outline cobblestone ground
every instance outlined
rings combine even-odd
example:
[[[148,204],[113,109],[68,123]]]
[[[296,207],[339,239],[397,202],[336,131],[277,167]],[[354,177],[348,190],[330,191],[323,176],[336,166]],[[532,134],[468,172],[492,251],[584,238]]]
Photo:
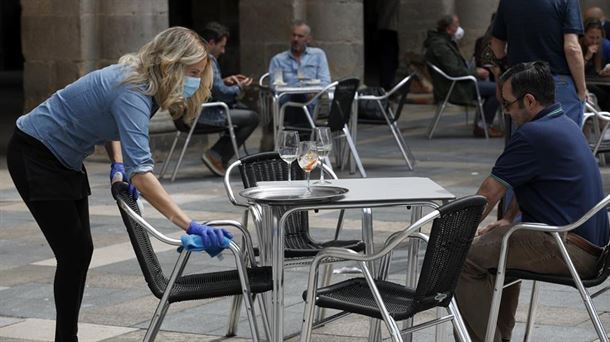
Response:
[[[90,198],[92,231],[95,248],[80,316],[80,338],[84,341],[140,341],[158,301],[150,293],[140,271],[109,189],[107,162],[92,160],[87,162],[93,194]],[[450,114],[442,118],[435,138],[429,141],[424,134],[435,107],[423,105],[408,105],[399,124],[417,159],[416,171],[407,171],[389,130],[382,126],[359,126],[358,148],[369,177],[421,176],[430,178],[458,196],[474,194],[504,145],[502,139],[485,140],[473,138],[471,124],[467,125],[458,108],[451,108]],[[0,341],[43,341],[52,339],[54,327],[54,308],[52,290],[54,258],[46,242],[13,186],[3,157],[0,162]],[[199,159],[202,148],[195,145],[187,154],[184,165],[175,182],[163,181],[169,192],[192,217],[200,219],[240,219],[241,212],[228,202],[220,178],[212,176]],[[215,299],[174,304],[170,308],[157,341],[248,340],[250,333],[243,310],[237,337],[225,338],[230,299]],[[543,285],[541,293],[533,340],[561,341],[594,341],[596,336],[576,290],[566,287]],[[286,272],[286,333],[296,333],[300,328],[303,306],[300,295],[304,291],[307,268],[296,268]],[[317,341],[343,341],[366,340],[369,320],[355,316],[351,316],[316,330],[313,339]],[[409,213],[402,209],[376,209],[374,213],[375,240],[380,243],[390,234],[408,224]],[[232,261],[229,256],[222,261],[194,254],[186,272],[231,268]],[[336,212],[312,214],[313,235],[317,237],[332,236]],[[513,340],[522,339],[531,285],[526,283],[523,288]],[[178,231],[147,204],[145,211],[146,218],[164,232],[177,235]],[[594,300],[605,326],[610,329],[610,294],[606,293]],[[348,213],[343,238],[356,238],[360,236],[359,213]],[[404,279],[406,255],[399,251],[394,258],[390,277],[395,280]],[[164,266],[170,268],[178,255],[172,248],[160,248],[157,255]],[[415,335],[414,341],[430,341],[434,339],[434,329],[427,329]],[[254,152],[261,137],[258,130],[248,142],[250,152]],[[346,170],[338,170],[339,177],[357,177]],[[606,185],[610,173],[607,167],[601,167]],[[453,340],[448,327],[441,339]],[[433,312],[420,314],[417,320],[430,318]],[[343,279],[343,274],[333,279]]]

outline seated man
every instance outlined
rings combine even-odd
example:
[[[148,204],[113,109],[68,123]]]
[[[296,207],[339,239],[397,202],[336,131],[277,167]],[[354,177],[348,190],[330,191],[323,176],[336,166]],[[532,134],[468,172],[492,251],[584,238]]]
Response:
[[[231,109],[229,114],[235,131],[237,145],[241,146],[257,127],[258,123],[258,116],[256,112],[245,108],[237,102],[236,98],[245,86],[251,85],[252,79],[240,74],[228,76],[223,79],[217,59],[225,52],[225,47],[229,37],[229,33],[226,27],[216,22],[210,22],[203,30],[202,37],[207,40],[209,57],[214,73],[212,91],[212,101],[221,101],[226,103]],[[225,132],[215,144],[201,156],[205,165],[217,176],[223,176],[228,163],[234,155],[234,151],[229,134]],[[197,126],[207,125],[224,127],[226,123],[225,111],[216,106],[204,110],[198,121]]]
[[[474,75],[479,80],[477,84],[480,94],[484,101],[483,109],[490,137],[499,137],[503,134],[491,127],[498,105],[496,97],[496,86],[494,82],[488,81],[489,73],[486,69],[478,67],[469,68],[456,43],[463,35],[463,30],[459,25],[459,18],[454,15],[446,15],[437,22],[437,31],[428,31],[428,35],[424,43],[425,53],[425,59],[438,67],[450,76],[454,77],[470,75]],[[476,99],[476,91],[471,83],[461,82],[456,84],[451,95],[450,102],[460,104],[471,104],[473,99]],[[444,98],[449,90],[451,82],[434,72],[432,76],[435,100],[440,100]],[[483,122],[479,119],[474,127],[474,136],[485,137]]]
[[[473,341],[484,341],[494,285],[492,275],[488,270],[497,267],[503,234],[512,226],[514,217],[521,212],[524,222],[534,222],[552,225],[565,225],[576,221],[603,199],[602,182],[597,164],[579,127],[565,115],[560,104],[555,101],[555,86],[549,65],[545,62],[518,63],[500,77],[502,102],[506,112],[518,126],[505,149],[496,162],[489,177],[482,183],[478,192],[487,198],[488,204],[482,218],[486,216],[508,189],[514,190],[515,196],[508,210],[500,220],[480,230],[473,242],[457,285],[456,297],[460,310]],[[511,237],[506,267],[540,273],[562,275],[570,275],[552,235],[546,233],[527,231],[517,231]],[[591,277],[597,273],[597,260],[608,240],[610,231],[606,211],[600,211],[580,227],[568,233],[566,247],[578,273],[583,277]],[[509,341],[515,322],[515,314],[519,293],[519,285],[514,285],[504,290],[499,315],[495,341]]]
[[[304,21],[296,21],[292,27],[292,34],[290,50],[279,53],[272,58],[269,66],[270,84],[273,86],[282,82],[289,86],[297,86],[302,79],[307,80],[319,80],[322,87],[331,83],[328,64],[326,56],[322,49],[307,46],[312,42],[311,29]],[[301,109],[295,108],[289,108],[285,114],[285,120],[289,126],[304,127],[310,127]],[[288,98],[284,96],[284,101],[302,102],[306,102],[308,97],[304,95],[293,95]]]

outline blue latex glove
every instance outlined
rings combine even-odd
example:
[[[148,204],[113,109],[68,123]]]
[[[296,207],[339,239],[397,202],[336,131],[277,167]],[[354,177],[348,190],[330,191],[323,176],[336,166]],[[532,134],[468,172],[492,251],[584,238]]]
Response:
[[[197,235],[201,237],[202,241],[202,245],[205,250],[207,250],[210,248],[224,248],[224,238],[232,239],[233,235],[224,229],[220,228],[215,228],[199,223],[193,220],[189,225],[186,232],[191,235]]]
[[[129,184],[129,192],[134,200],[138,200],[139,196],[139,193],[133,184],[130,183],[128,179],[125,171],[124,164],[120,162],[113,162],[111,165],[110,177],[111,183],[118,181],[123,181]]]
[[[181,238],[182,246],[177,250],[180,252],[182,251],[182,247],[189,251],[205,251],[212,257],[218,256],[219,259],[222,259],[222,255],[220,254],[224,249],[228,247],[231,240],[226,237],[223,237],[223,242],[221,247],[214,248],[210,247],[206,249],[203,246],[203,239],[198,235],[182,235]]]

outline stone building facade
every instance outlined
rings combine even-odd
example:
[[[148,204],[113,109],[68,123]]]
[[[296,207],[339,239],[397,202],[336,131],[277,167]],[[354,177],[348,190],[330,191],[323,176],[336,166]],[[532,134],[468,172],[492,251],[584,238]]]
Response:
[[[90,71],[113,62],[124,53],[133,51],[169,25],[170,0],[161,0],[21,0],[22,13],[21,22],[22,49],[24,58],[24,74],[25,110],[29,109],[41,102],[51,93]],[[316,45],[324,49],[327,53],[333,78],[349,76],[364,77],[364,2],[379,0],[238,0],[239,12],[239,58],[242,73],[255,76],[264,73],[272,55],[287,48],[288,44],[290,23],[296,19],[304,19],[311,25]],[[434,28],[436,20],[443,14],[454,13],[459,15],[466,34],[462,43],[463,52],[467,57],[472,55],[474,40],[484,32],[489,23],[489,18],[497,6],[498,0],[401,0],[399,32],[400,59],[404,64],[405,56],[421,54],[421,48],[427,30]],[[583,8],[593,5],[602,6],[610,15],[610,4],[603,0],[589,0],[582,3]]]

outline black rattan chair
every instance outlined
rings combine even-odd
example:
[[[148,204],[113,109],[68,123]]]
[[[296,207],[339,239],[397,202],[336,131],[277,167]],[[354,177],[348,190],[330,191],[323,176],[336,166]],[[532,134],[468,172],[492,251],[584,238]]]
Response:
[[[286,266],[290,266],[303,264],[302,258],[309,259],[314,256],[322,249],[328,247],[343,247],[359,252],[364,250],[365,245],[363,241],[357,240],[332,240],[323,242],[314,240],[309,233],[308,212],[299,212],[290,217],[285,229],[285,252]],[[237,201],[231,188],[230,174],[233,169],[238,167],[244,188],[256,187],[259,181],[288,181],[288,164],[282,160],[277,152],[264,152],[242,158],[231,165],[227,170],[225,178],[225,187],[229,198],[233,204],[242,206],[246,205]],[[305,172],[295,163],[291,163],[291,170],[292,179],[301,180],[305,178]],[[255,224],[263,224],[255,220]],[[338,223],[338,231],[342,223]],[[310,260],[303,261],[308,264]],[[339,237],[337,232],[334,237]]]
[[[446,204],[422,218],[402,231],[395,233],[386,240],[384,248],[373,255],[359,255],[347,249],[335,248],[324,249],[315,257],[311,266],[308,283],[308,290],[302,295],[306,301],[304,314],[301,341],[310,341],[315,306],[340,310],[384,320],[393,340],[402,341],[401,333],[409,333],[451,320],[458,335],[462,341],[470,341],[469,337],[454,300],[453,296],[457,281],[486,204],[486,199],[481,196],[469,196]],[[420,276],[416,288],[412,288],[373,277],[367,266],[367,262],[385,257],[407,237],[418,237],[428,242]],[[358,261],[365,276],[344,281],[318,289],[318,269],[321,262],[329,258]],[[395,321],[409,319],[418,313],[436,307],[447,307],[449,315],[411,327],[401,332]],[[429,240],[426,235],[417,232],[423,225],[433,221]],[[390,260],[386,258],[386,268]]]
[[[416,76],[414,73],[406,77],[397,84],[388,92],[378,96],[368,95],[358,95],[358,101],[373,101],[384,117],[376,119],[366,118],[358,118],[358,126],[364,125],[387,125],[390,129],[401,152],[409,170],[413,170],[415,165],[415,159],[397,124],[407,97],[412,81]],[[398,100],[398,104],[395,110],[392,110],[391,106],[383,106],[384,101],[388,101],[391,96],[396,96]]]
[[[191,253],[185,249],[181,251],[171,274],[169,278],[165,275],[150,241],[150,235],[167,244],[181,246],[181,241],[167,237],[155,229],[142,218],[136,203],[129,194],[127,183],[113,183],[112,188],[112,193],[116,201],[139,264],[145,279],[153,295],[160,299],[143,341],[154,341],[170,304],[175,302],[238,295],[243,295],[246,299],[246,309],[253,339],[258,341],[258,332],[255,313],[252,303],[252,295],[272,290],[271,267],[256,267],[246,268],[244,259],[240,247],[232,241],[229,248],[235,256],[237,269],[228,271],[182,275],[184,269]],[[208,221],[207,225],[230,226],[238,228],[244,233],[245,243],[251,243],[248,233],[235,221]],[[260,300],[261,308],[266,335],[270,336],[266,313]]]
[[[592,323],[601,341],[609,341],[608,335],[593,304],[591,299],[610,289],[610,285],[590,295],[586,289],[602,284],[610,275],[610,242],[606,245],[598,262],[599,271],[593,278],[583,279],[579,276],[567,251],[561,234],[568,232],[580,226],[601,210],[605,210],[610,203],[610,196],[607,196],[576,222],[563,226],[552,226],[536,223],[522,223],[514,226],[504,234],[497,270],[490,270],[495,271],[496,279],[486,335],[486,340],[493,339],[495,332],[504,283],[505,279],[511,279],[533,280],[533,284],[530,305],[526,327],[525,340],[530,340],[537,306],[538,288],[538,282],[545,282],[573,287],[577,289],[587,310]],[[554,237],[563,258],[570,272],[571,276],[563,276],[544,274],[515,269],[505,269],[510,236],[517,230],[526,230],[549,233]]]

